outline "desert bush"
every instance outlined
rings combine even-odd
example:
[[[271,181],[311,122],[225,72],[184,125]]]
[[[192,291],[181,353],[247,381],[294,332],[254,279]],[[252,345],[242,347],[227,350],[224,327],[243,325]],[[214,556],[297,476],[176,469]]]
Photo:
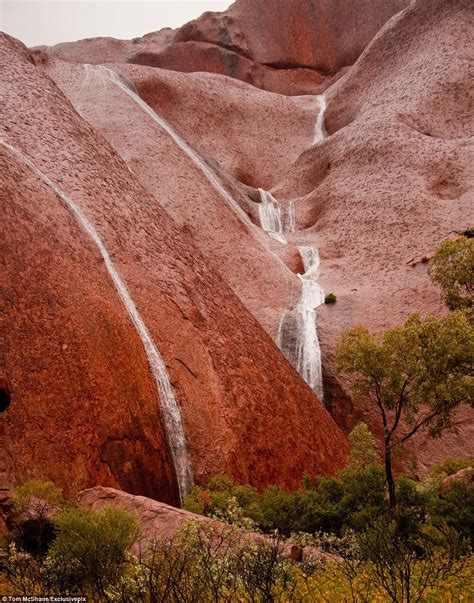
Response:
[[[97,511],[73,508],[54,515],[54,523],[57,535],[49,550],[49,560],[60,566],[62,575],[70,590],[81,589],[90,589],[104,597],[107,589],[110,585],[115,584],[124,573],[129,549],[138,538],[139,530],[137,521],[128,513],[122,509],[110,507]]]
[[[12,500],[12,513],[10,519],[10,524],[12,529],[11,536],[19,549],[37,555],[44,555],[54,538],[54,528],[51,518],[65,503],[61,489],[51,482],[45,482],[38,480],[30,480],[17,487]]]
[[[332,304],[336,303],[337,299],[337,298],[336,294],[332,293],[330,293],[326,295],[324,301],[325,304]]]

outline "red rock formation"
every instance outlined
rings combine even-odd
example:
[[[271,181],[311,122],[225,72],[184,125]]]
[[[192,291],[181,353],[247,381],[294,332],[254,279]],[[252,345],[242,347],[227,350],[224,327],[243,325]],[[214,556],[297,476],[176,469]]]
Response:
[[[464,0],[418,0],[383,28],[349,72],[326,93],[328,105],[325,122],[329,138],[304,153],[290,170],[288,178],[274,189],[277,196],[295,199],[300,227],[306,228],[308,240],[318,243],[322,259],[321,283],[326,291],[335,291],[338,300],[335,305],[322,307],[318,313],[327,378],[332,385],[327,401],[340,424],[348,429],[355,419],[345,396],[350,383],[342,379],[335,380],[332,367],[333,349],[341,331],[358,323],[379,331],[402,322],[414,311],[424,314],[444,312],[440,291],[428,278],[426,261],[412,266],[413,258],[429,256],[452,231],[464,231],[472,222],[473,189],[472,176],[472,95],[470,88],[468,55],[471,42],[472,4]],[[472,411],[460,412],[459,434],[447,433],[440,440],[417,441],[416,448],[420,473],[447,457],[473,455]]]
[[[177,30],[164,29],[127,42],[108,38],[89,39],[71,43],[59,44],[49,49],[54,56],[63,60],[85,63],[126,62],[186,72],[204,71],[230,76],[266,90],[292,95],[319,93],[332,83],[332,76],[354,62],[378,30],[392,15],[405,7],[409,0],[364,0],[356,3],[343,0],[293,0],[289,2],[285,0],[238,0],[224,13],[208,12]]]
[[[132,553],[144,555],[154,543],[161,541],[168,541],[173,539],[186,522],[199,522],[210,526],[216,535],[222,534],[231,529],[229,525],[212,519],[171,506],[143,496],[134,496],[128,493],[110,488],[97,487],[78,492],[77,501],[80,507],[100,510],[105,507],[114,506],[120,507],[132,515],[138,520],[140,529],[140,537],[132,548]],[[297,561],[302,561],[304,556],[310,557],[312,561],[320,559],[339,559],[334,555],[322,552],[312,547],[301,548],[293,544],[289,544],[283,548],[283,552]],[[244,540],[250,538],[255,542],[268,542],[268,538],[260,534],[241,531],[241,536]]]
[[[472,162],[468,145],[470,105],[465,58],[469,35],[469,6],[460,0],[441,3],[431,1],[425,5],[417,3],[385,26],[345,77],[328,89],[325,122],[330,138],[303,152],[280,184],[275,184],[286,161],[288,166],[304,145],[310,145],[317,113],[314,98],[286,99],[274,94],[268,95],[222,77],[197,74],[192,76],[123,65],[114,67],[133,80],[143,98],[162,115],[210,161],[215,160],[245,185],[273,187],[277,197],[296,202],[299,230],[289,241],[317,246],[322,257],[321,282],[326,292],[337,292],[338,303],[318,309],[318,327],[322,344],[327,404],[339,424],[348,431],[361,416],[378,429],[377,414],[353,409],[348,394],[351,383],[333,373],[333,349],[342,330],[359,323],[378,331],[404,321],[411,312],[444,312],[440,293],[426,275],[427,263],[412,260],[430,256],[442,239],[469,226],[468,210],[473,199],[468,177]],[[236,231],[235,217],[209,187],[173,149],[156,129],[151,129],[115,95],[109,100],[110,88],[101,87],[102,110],[97,100],[99,85],[90,79],[86,85],[77,67],[46,60],[46,70],[98,131],[102,132],[151,192],[161,200],[176,221],[187,228],[204,254],[274,338],[282,310],[298,300],[299,284],[291,273],[303,270],[294,246],[273,245],[263,250],[253,236]],[[450,455],[466,453],[474,439],[468,436],[471,413],[460,413],[461,435],[447,434],[440,440],[416,443],[420,472]],[[218,29],[219,15],[207,15],[179,35],[206,45]],[[255,191],[242,185],[235,196],[255,220]],[[133,42],[137,48],[146,43],[166,48],[173,36],[159,32]],[[290,272],[278,263],[269,251],[278,254],[290,268]],[[255,47],[247,44],[247,54],[260,58]],[[207,198],[205,217],[199,199],[202,194]],[[132,136],[126,124],[141,135]],[[244,29],[240,41],[250,35]],[[308,117],[312,106],[313,124]]]
[[[186,233],[181,230],[151,194],[137,180],[107,142],[82,119],[50,79],[37,69],[24,46],[3,35],[0,46],[5,114],[1,134],[73,198],[103,239],[164,359],[182,414],[195,477],[198,482],[225,470],[236,479],[260,486],[273,482],[292,487],[298,484],[303,473],[333,472],[345,462],[347,441],[308,387],[299,378],[255,320],[203,258]],[[13,482],[29,477],[50,478],[71,492],[98,483],[177,502],[176,486],[159,414],[160,402],[140,340],[105,270],[100,254],[51,189],[12,154],[1,147],[3,249],[4,305],[1,344],[2,371],[10,389],[11,403],[1,414],[1,468]]]
[[[80,507],[98,510],[112,506],[120,507],[138,519],[140,527],[140,538],[133,548],[134,553],[144,552],[156,541],[173,539],[187,521],[195,521],[219,525],[218,522],[212,521],[203,516],[192,513],[143,496],[134,496],[128,493],[111,488],[95,487],[81,491],[77,495],[77,501]]]

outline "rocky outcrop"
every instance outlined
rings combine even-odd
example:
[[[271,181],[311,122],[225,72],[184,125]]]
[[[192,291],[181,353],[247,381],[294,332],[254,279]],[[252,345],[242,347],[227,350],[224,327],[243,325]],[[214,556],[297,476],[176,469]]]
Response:
[[[472,467],[468,467],[457,472],[444,478],[439,485],[438,490],[440,496],[442,497],[446,492],[450,490],[453,484],[460,483],[464,484],[468,486],[474,487],[474,470]]]
[[[347,66],[352,65],[379,29],[392,15],[405,7],[409,0],[365,0],[361,2],[318,0],[264,0],[238,0],[224,13],[208,12],[176,30],[165,29],[130,41],[101,38],[57,45],[47,50],[54,56],[63,60],[84,63],[126,62],[186,72],[205,71],[229,76],[266,90],[292,95],[319,93],[332,83],[334,74],[342,74]]]
[[[116,506],[125,510],[137,519],[140,527],[140,536],[132,548],[132,552],[136,554],[145,555],[153,544],[172,540],[187,522],[198,522],[209,526],[218,540],[218,536],[234,529],[227,524],[196,514],[141,496],[133,496],[128,493],[111,488],[95,487],[77,493],[77,501],[80,507],[92,509],[98,511],[104,508]],[[335,555],[323,552],[312,547],[302,548],[293,544],[282,544],[282,552],[296,561],[301,561],[305,558],[315,561],[322,559],[339,560]],[[239,537],[241,544],[247,540],[254,542],[271,542],[265,535],[241,530],[240,534],[232,533],[232,540],[236,544]]]
[[[148,548],[155,542],[172,540],[187,521],[194,521],[203,522],[217,527],[220,522],[213,521],[203,516],[192,513],[143,496],[135,496],[128,493],[111,488],[99,487],[94,487],[78,492],[77,501],[80,507],[93,509],[97,511],[109,507],[118,507],[124,509],[138,520],[140,529],[140,536],[138,541],[134,544],[133,551],[145,553]]]
[[[304,473],[331,473],[344,464],[347,452],[346,440],[313,394],[277,350],[270,338],[199,252],[189,236],[169,216],[156,197],[147,191],[109,144],[85,122],[51,80],[39,70],[24,47],[3,34],[0,45],[5,114],[2,124],[2,138],[22,152],[35,166],[70,197],[98,232],[163,358],[181,414],[195,480],[200,482],[217,473],[228,472],[237,480],[263,486],[269,482],[296,487]],[[143,346],[95,246],[51,187],[13,153],[1,146],[2,223],[5,236],[2,240],[3,275],[2,369],[10,387],[11,403],[1,414],[1,465],[11,481],[34,477],[51,479],[71,492],[99,483],[177,503],[177,489],[167,439],[160,415],[160,401]]]
[[[320,281],[325,290],[337,293],[337,304],[320,308],[318,316],[327,376],[334,383],[333,350],[341,330],[359,323],[379,332],[402,322],[414,311],[424,314],[445,312],[439,289],[432,284],[427,274],[428,261],[411,265],[413,258],[429,257],[443,239],[470,226],[469,214],[474,199],[472,175],[472,92],[470,88],[468,50],[471,42],[472,4],[463,0],[430,0],[415,2],[382,29],[349,72],[326,92],[327,108],[324,121],[329,137],[302,154],[281,184],[273,188],[276,196],[295,200],[300,229],[304,227],[310,241],[317,241],[322,259]],[[446,433],[441,439],[424,441],[421,435],[415,446],[420,474],[445,457],[473,455],[472,412],[465,408],[458,416],[458,433]],[[340,421],[348,423],[348,404],[343,392],[349,391],[350,383],[337,377],[338,387],[331,388],[326,401]],[[366,419],[376,426],[377,420],[366,413]]]

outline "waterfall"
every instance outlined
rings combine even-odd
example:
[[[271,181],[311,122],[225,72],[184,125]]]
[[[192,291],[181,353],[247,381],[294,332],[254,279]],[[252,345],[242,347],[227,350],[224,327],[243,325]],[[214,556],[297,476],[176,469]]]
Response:
[[[233,197],[226,190],[216,174],[211,170],[205,162],[199,155],[174,129],[166,120],[161,117],[140,97],[133,84],[128,80],[111,69],[100,65],[93,65],[85,64],[87,74],[92,71],[115,85],[126,94],[156,123],[172,138],[177,145],[191,160],[194,164],[204,175],[213,187],[237,214],[237,215],[253,229],[254,226],[247,214],[242,209]]]
[[[302,259],[305,272],[297,275],[302,282],[302,289],[300,299],[296,307],[292,310],[287,310],[283,315],[280,322],[277,339],[277,344],[285,356],[293,365],[301,376],[316,393],[321,401],[323,400],[322,368],[321,363],[321,352],[317,333],[316,320],[316,308],[324,302],[324,292],[317,281],[319,270],[319,254],[315,248],[308,246],[299,246],[298,250]]]
[[[327,135],[324,125],[324,116],[326,108],[326,100],[323,94],[316,96],[316,102],[318,110],[318,113],[315,127],[314,138],[313,144],[319,143],[325,139]]]
[[[272,237],[282,243],[288,243],[283,233],[294,232],[295,228],[295,222],[294,205],[292,201],[287,204],[283,204],[277,201],[270,192],[258,188],[261,201],[258,206],[261,228],[267,232]]]
[[[38,169],[32,161],[17,149],[0,139],[0,143],[22,162],[28,166],[42,181],[54,191],[77,222],[96,246],[104,262],[107,271],[116,289],[141,340],[147,356],[150,367],[154,377],[161,402],[161,413],[176,474],[181,502],[192,486],[192,471],[188,458],[184,430],[180,410],[174,395],[166,368],[159,352],[155,345],[145,324],[139,313],[121,276],[114,265],[106,246],[93,226],[75,202],[60,189],[51,179]]]

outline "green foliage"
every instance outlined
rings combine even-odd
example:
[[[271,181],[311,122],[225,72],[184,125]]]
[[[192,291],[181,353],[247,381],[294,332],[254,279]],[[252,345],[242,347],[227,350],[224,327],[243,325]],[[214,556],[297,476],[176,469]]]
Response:
[[[474,467],[474,458],[467,459],[458,458],[454,459],[448,459],[437,465],[432,469],[428,478],[437,480],[438,483],[447,476],[452,475],[463,469],[468,468]]]
[[[326,295],[324,301],[325,304],[332,304],[336,303],[337,299],[337,298],[336,294],[332,293],[330,293]]]
[[[64,580],[81,588],[92,588],[103,595],[109,585],[115,583],[123,572],[127,553],[139,535],[138,521],[123,509],[111,507],[98,511],[74,508],[60,512],[54,516],[54,524],[57,531],[57,536],[50,548],[49,555],[53,561],[60,563]]]
[[[12,518],[13,530],[12,539],[20,548],[36,555],[44,555],[54,537],[54,532],[50,517],[64,505],[64,501],[61,488],[57,487],[54,483],[37,480],[30,480],[17,487],[15,494],[12,498],[13,513]]]
[[[454,575],[459,574],[465,569],[465,562],[469,549],[464,540],[453,530],[449,528],[438,529],[431,527],[422,528],[408,537],[402,537],[397,523],[380,518],[369,529],[356,535],[358,553],[354,558],[344,561],[351,572],[357,571],[359,563],[368,563],[371,570],[370,581],[394,603],[409,601],[420,601],[430,588],[438,586]]]
[[[381,416],[385,437],[385,464],[391,509],[396,507],[395,489],[391,465],[392,448],[405,442],[421,429],[425,430],[433,437],[437,437],[452,424],[454,412],[461,403],[474,402],[474,327],[462,312],[455,312],[444,318],[429,317],[424,320],[417,315],[411,316],[403,326],[393,328],[382,335],[373,335],[364,327],[356,327],[342,334],[336,353],[337,366],[340,371],[355,375],[353,390],[355,400],[365,399],[373,402]],[[403,424],[404,433],[398,435]]]
[[[381,336],[371,335],[364,327],[357,327],[344,333],[337,349],[337,362],[340,371],[356,374],[354,389],[355,398],[371,398],[385,410],[392,410],[397,412],[392,430],[396,430],[399,425],[398,414],[403,414],[404,421],[416,431],[422,427],[427,428],[432,435],[439,435],[451,422],[453,412],[460,403],[472,401],[474,394],[473,368],[474,364],[474,330],[462,313],[455,313],[443,318],[430,317],[423,319],[416,315],[409,318],[403,326],[393,328]],[[419,414],[422,406],[427,408],[426,413]]]
[[[349,460],[349,466],[354,469],[363,469],[380,464],[380,458],[376,448],[376,442],[366,423],[360,422],[362,423],[357,424],[348,436],[349,441],[352,447]]]
[[[244,601],[390,601],[403,602],[411,600],[448,601],[473,599],[472,558],[464,538],[472,530],[474,506],[472,485],[457,481],[440,499],[436,490],[425,489],[405,476],[398,480],[399,518],[396,524],[389,519],[386,487],[382,467],[371,466],[364,469],[347,468],[337,477],[306,478],[300,491],[292,492],[273,486],[260,493],[250,486],[235,486],[229,478],[210,481],[213,490],[194,489],[195,498],[217,496],[217,505],[222,504],[222,496],[228,496],[224,510],[208,509],[228,525],[189,521],[173,539],[156,541],[139,559],[128,552],[139,533],[135,520],[122,509],[107,508],[99,512],[74,508],[60,511],[53,517],[58,534],[46,556],[34,556],[12,544],[0,549],[0,585],[4,594],[44,595],[49,594],[85,595],[92,601],[142,602],[159,601],[179,602]],[[283,531],[312,530],[314,535],[297,533],[288,541],[277,535],[256,535],[253,522],[248,521],[234,494],[238,494],[241,504],[259,515],[268,532],[281,525]],[[303,563],[292,562],[289,553],[292,544],[307,546]],[[338,560],[322,559],[315,550],[322,550],[338,555]],[[443,467],[458,467],[454,462]]]
[[[455,240],[449,239],[444,241],[436,252],[429,270],[429,274],[432,280],[441,286],[446,304],[450,310],[471,310],[474,306],[474,238],[461,237]]]
[[[460,481],[455,481],[451,486],[442,496],[432,495],[429,508],[430,516],[430,523],[436,526],[448,525],[464,536],[469,539],[474,547],[474,487],[472,483],[467,483]]]

